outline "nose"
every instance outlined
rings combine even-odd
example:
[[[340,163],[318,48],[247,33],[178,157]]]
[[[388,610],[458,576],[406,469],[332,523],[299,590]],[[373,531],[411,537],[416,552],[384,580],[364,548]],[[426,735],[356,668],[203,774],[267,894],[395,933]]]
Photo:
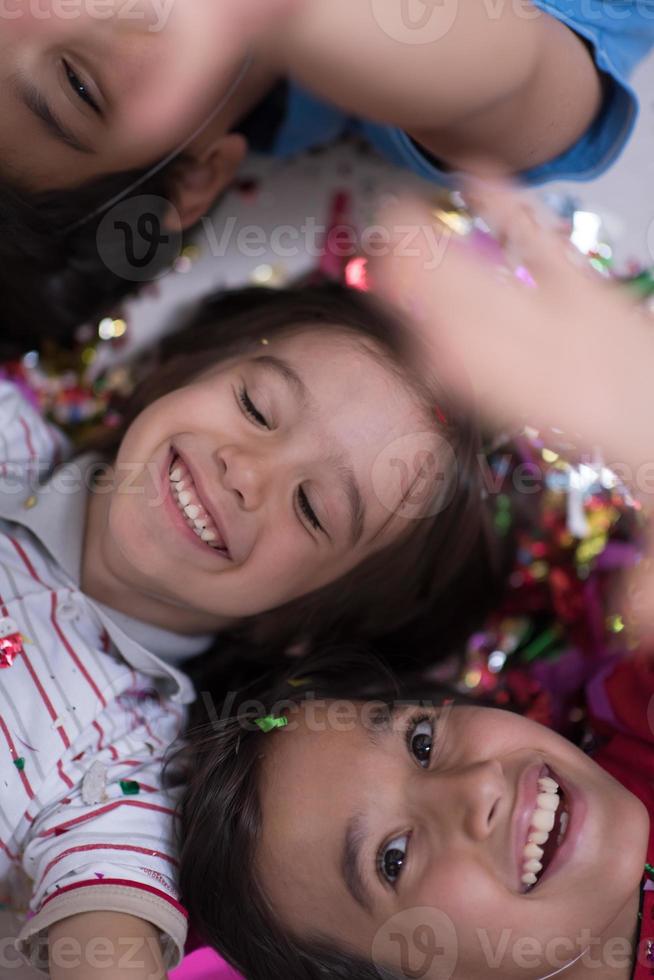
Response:
[[[232,446],[225,446],[219,451],[217,457],[221,481],[224,489],[235,497],[240,508],[247,511],[254,511],[261,505],[264,499],[266,486],[268,478],[267,470],[268,464],[261,456],[243,448]]]
[[[423,780],[421,790],[424,806],[428,808],[438,825],[439,831],[446,827],[475,841],[485,841],[493,832],[499,819],[501,802],[509,790],[500,761],[493,759],[480,761],[461,767],[434,774],[433,780]]]

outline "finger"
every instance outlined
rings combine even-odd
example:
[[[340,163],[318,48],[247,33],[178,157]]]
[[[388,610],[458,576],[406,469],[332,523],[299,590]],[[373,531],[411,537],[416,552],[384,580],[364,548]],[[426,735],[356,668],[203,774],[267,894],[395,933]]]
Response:
[[[409,200],[385,212],[381,222],[389,231],[391,242],[389,254],[373,267],[373,280],[384,295],[411,316],[414,333],[425,349],[423,354],[432,369],[466,398],[470,383],[477,393],[493,389],[483,407],[489,411],[506,412],[506,398],[499,394],[514,371],[520,371],[524,358],[524,340],[528,309],[526,298],[529,292],[498,270],[497,262],[444,231],[438,243],[439,253],[436,260],[433,218],[428,208]],[[411,230],[411,249],[402,247],[407,228]]]
[[[581,270],[588,271],[588,263],[567,238],[561,234],[558,219],[539,202],[514,186],[496,179],[470,179],[465,182],[464,189],[465,195],[472,208],[486,221],[492,232],[505,248],[512,266],[524,265],[539,284],[545,288],[554,283],[557,289],[572,288]]]

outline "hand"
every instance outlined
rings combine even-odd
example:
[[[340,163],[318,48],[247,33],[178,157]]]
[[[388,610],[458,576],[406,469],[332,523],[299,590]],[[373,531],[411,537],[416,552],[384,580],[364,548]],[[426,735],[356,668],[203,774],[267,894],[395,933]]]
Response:
[[[503,186],[474,184],[469,195],[516,264],[525,265],[537,283],[537,289],[499,271],[498,265],[462,240],[450,239],[435,269],[427,235],[418,234],[418,256],[387,255],[377,267],[378,279],[388,297],[415,312],[412,321],[425,363],[467,403],[474,399],[489,420],[564,429],[582,449],[600,445],[609,464],[621,463],[636,492],[649,489],[638,482],[647,465],[651,482],[651,421],[654,416],[654,388],[650,382],[654,357],[654,324],[619,287],[600,279],[560,235],[544,226],[524,198]],[[384,224],[391,230],[398,226],[434,227],[430,210],[411,201],[403,201],[384,215]],[[642,624],[654,629],[654,575],[644,563],[639,572],[641,590],[640,612]]]

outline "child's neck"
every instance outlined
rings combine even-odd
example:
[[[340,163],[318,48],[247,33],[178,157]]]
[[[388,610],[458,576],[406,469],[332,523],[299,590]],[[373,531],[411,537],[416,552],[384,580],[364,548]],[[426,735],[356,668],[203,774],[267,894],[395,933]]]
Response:
[[[108,519],[110,496],[91,492],[89,498],[83,548],[80,582],[81,588],[88,596],[117,611],[148,624],[182,635],[201,635],[214,632],[220,632],[234,625],[234,620],[221,616],[203,613],[158,595],[154,586],[150,590],[137,575],[128,568],[108,531]]]
[[[601,937],[590,937],[588,941],[588,952],[577,962],[557,975],[563,980],[627,980],[631,977],[633,960],[635,955],[639,929],[640,885],[624,907],[619,915]],[[627,946],[630,950],[629,954],[624,953]]]

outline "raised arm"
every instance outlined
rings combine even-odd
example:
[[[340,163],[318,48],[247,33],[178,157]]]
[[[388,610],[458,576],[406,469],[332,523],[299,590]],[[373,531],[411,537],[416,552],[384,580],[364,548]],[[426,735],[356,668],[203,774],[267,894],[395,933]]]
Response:
[[[537,283],[537,289],[501,274],[488,258],[462,241],[451,239],[435,269],[430,241],[419,229],[434,226],[429,208],[404,200],[384,216],[388,229],[415,226],[419,254],[401,257],[392,245],[378,270],[378,283],[393,301],[416,312],[413,322],[422,364],[429,364],[459,395],[464,404],[472,397],[491,422],[562,428],[582,450],[600,446],[607,464],[615,467],[645,502],[652,506],[654,390],[650,381],[654,359],[654,323],[619,286],[602,280],[561,237],[538,221],[528,201],[504,187],[479,185],[473,192],[477,205],[505,247],[513,265],[525,265]],[[654,636],[654,534],[650,533],[650,561],[641,562],[633,576],[630,604],[647,633]]]
[[[510,170],[519,170],[551,158],[573,144],[590,124],[601,102],[600,81],[587,49],[570,29],[525,1],[517,3],[470,0],[430,0],[413,5],[403,0],[307,0],[274,35],[265,34],[265,53],[309,88],[354,114],[402,127],[433,153],[454,166],[464,165],[474,153],[496,157]]]

